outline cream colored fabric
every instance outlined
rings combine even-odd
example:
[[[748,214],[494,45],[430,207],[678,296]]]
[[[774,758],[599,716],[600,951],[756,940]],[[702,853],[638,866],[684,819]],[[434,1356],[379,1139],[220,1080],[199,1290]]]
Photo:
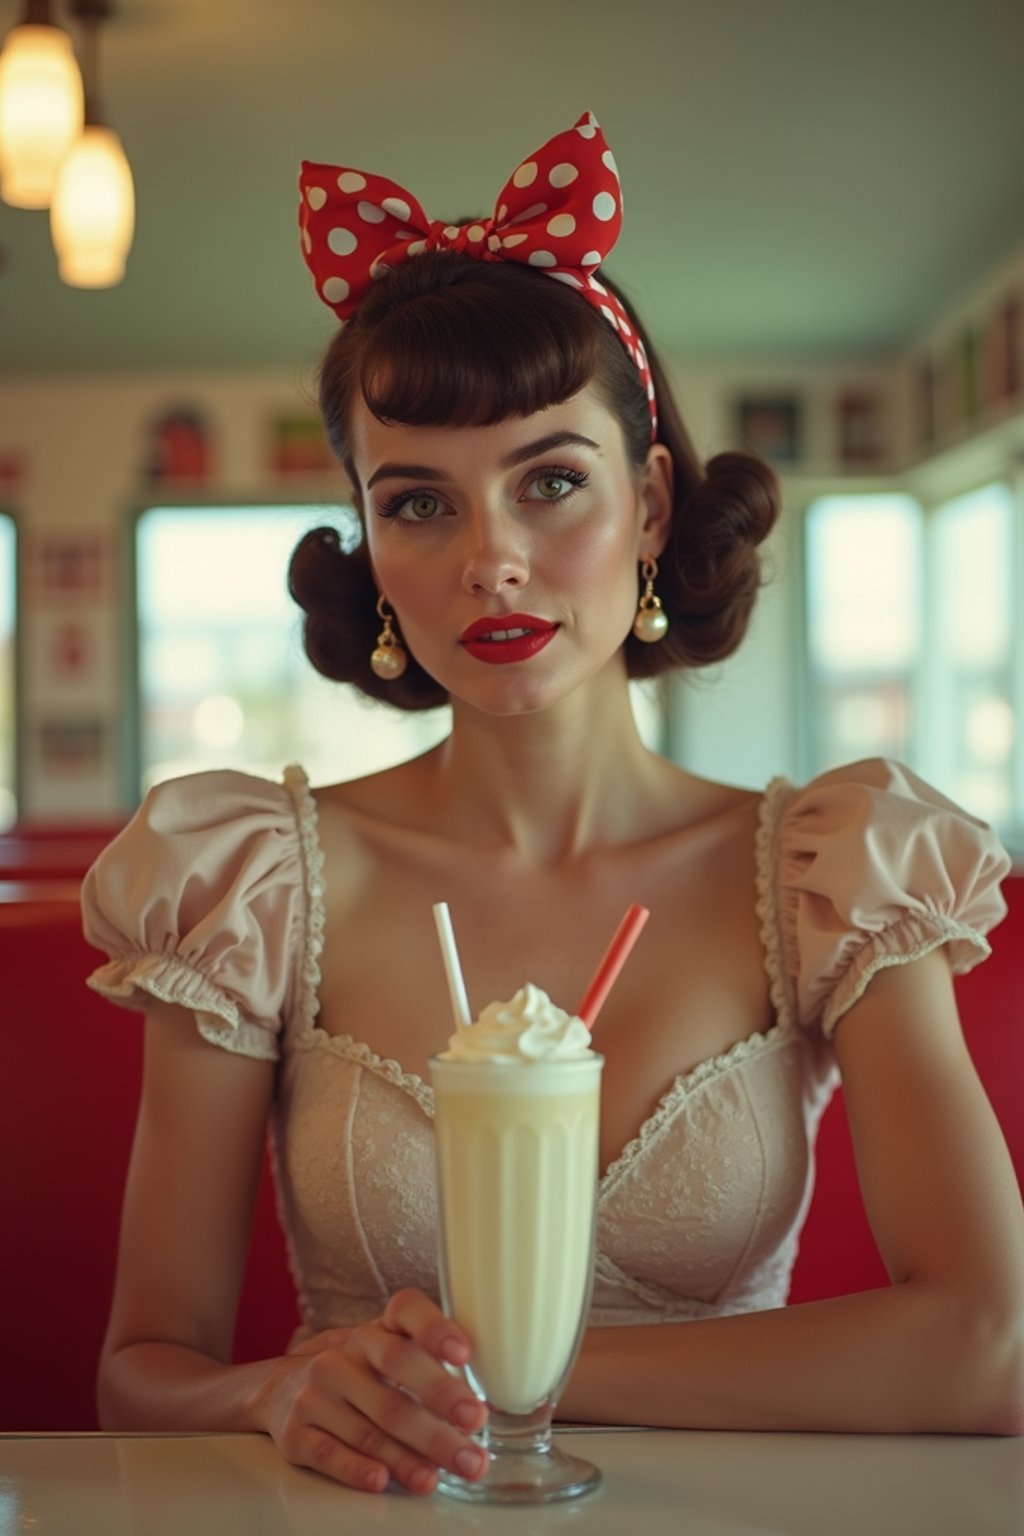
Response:
[[[757,843],[757,904],[775,1019],[773,1026],[676,1080],[601,1181],[594,1323],[649,1322],[722,1315],[784,1304],[812,1184],[814,1134],[836,1080],[830,1033],[879,967],[904,963],[947,943],[955,970],[965,971],[990,952],[984,935],[1006,912],[997,886],[1010,864],[992,833],[899,765],[873,760],[824,775],[801,790],[777,778],[763,797]],[[90,986],[121,1005],[141,1009],[150,995],[186,1005],[206,1038],[234,1052],[281,1060],[271,1131],[279,1196],[305,1323],[314,1330],[372,1318],[394,1289],[415,1284],[437,1295],[431,1088],[350,1036],[330,1036],[317,1026],[318,960],[323,941],[323,891],[315,805],[302,770],[291,768],[280,785],[232,772],[203,773],[167,782],[151,792],[133,821],[90,871],[82,888],[86,937],[112,957],[90,977]]]

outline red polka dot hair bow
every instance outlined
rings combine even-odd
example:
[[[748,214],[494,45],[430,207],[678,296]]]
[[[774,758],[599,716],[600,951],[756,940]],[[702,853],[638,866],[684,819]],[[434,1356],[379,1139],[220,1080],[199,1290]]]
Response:
[[[492,218],[459,226],[429,219],[412,194],[387,178],[351,168],[303,162],[300,177],[300,223],[303,253],[317,292],[341,320],[349,319],[376,277],[427,250],[454,250],[485,261],[512,261],[530,265],[577,290],[611,325],[641,376],[650,405],[653,438],[657,427],[656,404],[648,360],[641,340],[618,299],[594,275],[616,243],[622,223],[622,195],[614,158],[593,113],[585,113],[572,128],[556,135],[517,167],[499,194]]]

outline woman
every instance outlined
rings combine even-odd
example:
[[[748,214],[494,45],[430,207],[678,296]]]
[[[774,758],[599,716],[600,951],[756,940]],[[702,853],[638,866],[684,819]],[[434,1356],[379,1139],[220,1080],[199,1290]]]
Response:
[[[439,1466],[478,1477],[481,1407],[446,1364],[466,1361],[468,1340],[437,1306],[428,1056],[445,1042],[447,1007],[430,906],[446,899],[456,918],[470,996],[481,1004],[532,980],[571,1007],[627,901],[643,902],[653,916],[597,1025],[604,1070],[598,1270],[592,1324],[561,1410],[573,1419],[719,1428],[1019,1433],[1024,1429],[1021,1329],[1024,1265],[1021,1202],[1009,1159],[960,1035],[950,977],[985,955],[1007,861],[990,832],[899,766],[872,761],[829,773],[802,790],[778,780],[763,795],[701,780],[644,749],[630,713],[628,677],[721,660],[741,641],[759,581],[757,548],[777,517],[776,484],[759,460],[731,453],[700,467],[637,317],[595,271],[614,242],[621,214],[615,165],[590,114],[516,169],[489,220],[445,227],[384,178],[335,167],[303,167],[302,243],[319,292],[345,322],[324,360],[320,398],[333,445],[350,478],[366,540],[348,555],[328,529],[305,538],[290,571],[315,666],[409,709],[451,700],[453,732],[439,747],[393,770],[310,792],[298,769],[281,786],[229,772],[160,785],[85,883],[86,930],[112,957],[92,984],[147,1014],[145,1084],[126,1197],[116,1296],[101,1369],[100,1402],[107,1426],[269,1431],[284,1456],[358,1488],[431,1491]],[[812,1136],[838,1071],[843,1081],[868,1213],[894,1284],[884,1290],[786,1309],[787,1283],[808,1195]],[[226,1365],[267,1116],[305,1324],[304,1339],[279,1360]]]

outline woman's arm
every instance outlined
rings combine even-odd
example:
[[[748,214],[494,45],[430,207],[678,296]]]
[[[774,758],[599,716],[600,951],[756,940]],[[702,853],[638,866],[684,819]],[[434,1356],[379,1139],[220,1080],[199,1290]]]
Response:
[[[866,1210],[892,1281],[891,1288],[754,1314],[676,1324],[590,1330],[560,1412],[570,1419],[732,1429],[1024,1434],[1024,1219],[1019,1188],[998,1125],[970,1059],[957,1018],[950,971],[941,950],[911,964],[881,971],[837,1027],[836,1048]]]
[[[202,1431],[267,1431],[286,1458],[366,1490],[381,1491],[392,1475],[413,1492],[431,1492],[440,1464],[473,1478],[483,1470],[483,1457],[467,1437],[484,1419],[484,1409],[444,1363],[464,1364],[469,1352],[467,1339],[422,1292],[403,1292],[390,1299],[377,1320],[357,1328],[322,1333],[281,1358],[239,1365],[229,1363],[273,1084],[274,1064],[233,1055],[202,1040],[188,1011],[159,1003],[147,1015],[143,1091],[127,1181],[113,1309],[101,1359],[98,1391],[101,1422],[108,1429]]]
[[[273,1082],[274,1064],[230,1054],[201,1039],[189,1012],[156,1003],[147,1014],[143,1088],[126,1185],[113,1307],[100,1362],[98,1394],[101,1423],[107,1428],[254,1429],[253,1395],[265,1372],[262,1368],[226,1373],[219,1366],[230,1359],[235,1313],[245,1263]]]

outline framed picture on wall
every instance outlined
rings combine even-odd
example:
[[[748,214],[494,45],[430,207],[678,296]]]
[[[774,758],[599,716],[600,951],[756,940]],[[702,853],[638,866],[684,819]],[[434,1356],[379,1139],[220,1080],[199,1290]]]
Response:
[[[270,422],[267,443],[267,461],[270,471],[280,475],[325,474],[337,468],[328,443],[322,423],[318,417],[289,414],[276,417]]]
[[[29,570],[32,595],[37,599],[50,604],[63,604],[69,600],[97,601],[108,597],[112,589],[112,542],[107,531],[91,528],[47,529],[31,537],[29,544]]]
[[[747,451],[758,454],[774,464],[782,466],[798,463],[802,453],[802,413],[800,400],[794,393],[782,392],[744,395],[736,401],[737,432],[741,446]]]
[[[104,763],[107,743],[107,723],[98,717],[61,717],[44,718],[39,725],[39,763],[46,772],[58,776],[94,775],[101,771]]]
[[[1007,294],[1001,302],[990,311],[985,329],[982,373],[984,402],[989,405],[1011,400],[1020,390],[1020,364],[1021,348],[1020,303],[1015,294]]]
[[[145,438],[143,472],[144,478],[154,486],[164,483],[183,484],[197,488],[207,485],[213,477],[213,435],[205,412],[201,408],[185,405],[166,409],[149,422]]]
[[[883,402],[879,394],[873,390],[862,388],[848,388],[839,395],[837,402],[837,424],[839,457],[842,464],[850,467],[876,465],[885,457]]]
[[[28,455],[20,450],[0,447],[0,496],[16,494],[21,491],[27,479],[28,463]]]

